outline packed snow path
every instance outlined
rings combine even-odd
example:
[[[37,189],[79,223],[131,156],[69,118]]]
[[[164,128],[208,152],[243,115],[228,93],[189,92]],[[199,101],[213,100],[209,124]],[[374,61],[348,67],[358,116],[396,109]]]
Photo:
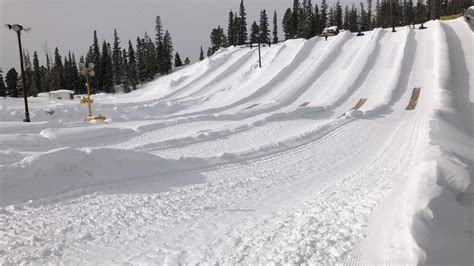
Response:
[[[446,23],[430,22],[424,31],[400,28],[396,34],[380,28],[358,38],[346,32],[326,42],[319,38],[306,41],[294,40],[263,50],[263,69],[256,69],[255,52],[244,48],[231,48],[217,54],[212,58],[150,83],[147,87],[126,96],[100,95],[96,109],[112,116],[112,122],[94,125],[79,122],[77,105],[33,100],[32,117],[42,121],[27,126],[10,121],[0,128],[1,189],[0,228],[0,263],[124,264],[238,264],[247,265],[273,263],[364,264],[472,263],[472,224],[465,223],[473,213],[471,196],[473,167],[472,82],[472,31],[461,19]],[[430,200],[440,186],[443,175],[450,177],[443,202],[451,204],[457,227],[447,226],[434,230],[440,224],[425,222],[426,228],[412,227],[424,213],[446,220]],[[429,179],[425,168],[418,168],[431,160],[445,160],[459,168],[438,166],[440,179]],[[6,122],[22,114],[18,102],[6,100],[0,114]],[[421,87],[421,94],[414,111],[405,110],[414,87]],[[434,143],[443,149],[441,159],[425,151]],[[442,119],[445,114],[463,126],[454,129]],[[362,98],[368,99],[357,111],[348,111]],[[434,255],[429,239],[444,247]],[[452,72],[444,68],[451,62],[460,62]],[[45,116],[44,109],[56,111],[52,118]],[[453,106],[443,94],[446,90],[453,99]],[[453,233],[443,237],[442,232]]]

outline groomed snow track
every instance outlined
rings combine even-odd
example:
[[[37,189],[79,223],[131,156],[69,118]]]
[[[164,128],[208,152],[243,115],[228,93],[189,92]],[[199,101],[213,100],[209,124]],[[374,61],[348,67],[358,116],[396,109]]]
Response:
[[[219,51],[216,55],[155,81],[128,95],[98,95],[94,110],[112,118],[106,123],[89,124],[80,122],[82,109],[76,105],[33,100],[31,114],[34,122],[29,127],[11,121],[22,115],[18,102],[5,100],[0,115],[4,125],[0,132],[0,263],[97,264],[300,264],[323,265],[346,264],[472,264],[472,232],[473,196],[474,150],[471,142],[474,136],[473,103],[472,29],[461,19],[447,22],[431,21],[427,30],[398,28],[396,33],[379,28],[361,37],[345,32],[329,39],[293,40],[262,49],[263,67],[259,70],[255,49],[233,47]],[[445,217],[441,206],[449,205],[459,219],[454,222]],[[415,88],[422,88],[413,109],[412,94]],[[44,114],[45,110],[55,110],[53,117]],[[435,169],[428,167],[431,163],[439,163]],[[434,146],[440,153],[429,153]],[[447,238],[443,232],[455,232]],[[452,72],[453,62],[460,62]]]

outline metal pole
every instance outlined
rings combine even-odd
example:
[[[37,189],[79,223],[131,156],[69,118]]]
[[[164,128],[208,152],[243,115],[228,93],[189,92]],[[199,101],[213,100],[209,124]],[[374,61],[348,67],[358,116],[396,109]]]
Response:
[[[90,96],[90,86],[89,77],[87,73],[86,78],[86,84],[88,99],[87,97],[88,107],[89,117],[92,117],[91,99]]]
[[[19,48],[20,60],[21,72],[23,89],[23,93],[25,109],[25,117],[24,122],[30,122],[29,112],[28,105],[27,96],[28,91],[26,85],[26,80],[24,68],[22,50],[21,37],[21,33],[19,30],[17,33]]]
[[[261,68],[262,67],[261,60],[261,54],[260,45],[260,41],[258,44],[259,61],[259,67]]]

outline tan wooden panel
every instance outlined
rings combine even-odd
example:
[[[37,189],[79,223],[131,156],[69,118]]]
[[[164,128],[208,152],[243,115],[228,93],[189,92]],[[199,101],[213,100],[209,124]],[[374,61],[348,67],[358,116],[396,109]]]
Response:
[[[417,87],[413,89],[409,104],[407,105],[406,110],[414,110],[416,108],[418,101],[419,98],[421,93],[421,87]]]
[[[252,104],[252,105],[243,109],[242,110],[242,111],[250,109],[260,105],[260,103],[255,103],[257,104]]]

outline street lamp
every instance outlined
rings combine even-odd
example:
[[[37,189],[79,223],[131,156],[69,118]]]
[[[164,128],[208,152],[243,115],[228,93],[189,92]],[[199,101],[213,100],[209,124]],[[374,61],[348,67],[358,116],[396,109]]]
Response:
[[[83,63],[81,63],[80,66],[80,74],[86,77],[87,99],[86,97],[85,101],[88,105],[88,117],[84,120],[88,122],[98,120],[105,120],[106,118],[107,117],[101,115],[97,116],[93,116],[92,113],[92,109],[91,105],[92,101],[90,95],[90,84],[89,77],[91,77],[95,76],[94,67],[95,66],[93,63],[89,63],[87,66]],[[81,99],[81,103],[83,102]]]
[[[21,35],[21,31],[23,31],[27,32],[31,29],[28,27],[23,27],[22,25],[16,24],[10,25],[12,24],[8,24],[4,25],[10,30],[12,30],[17,33],[19,49],[20,56],[20,60],[21,72],[23,89],[23,93],[25,108],[25,117],[24,122],[30,122],[29,112],[28,107],[27,95],[28,91],[26,85],[26,79],[24,71],[23,56],[22,52]]]

